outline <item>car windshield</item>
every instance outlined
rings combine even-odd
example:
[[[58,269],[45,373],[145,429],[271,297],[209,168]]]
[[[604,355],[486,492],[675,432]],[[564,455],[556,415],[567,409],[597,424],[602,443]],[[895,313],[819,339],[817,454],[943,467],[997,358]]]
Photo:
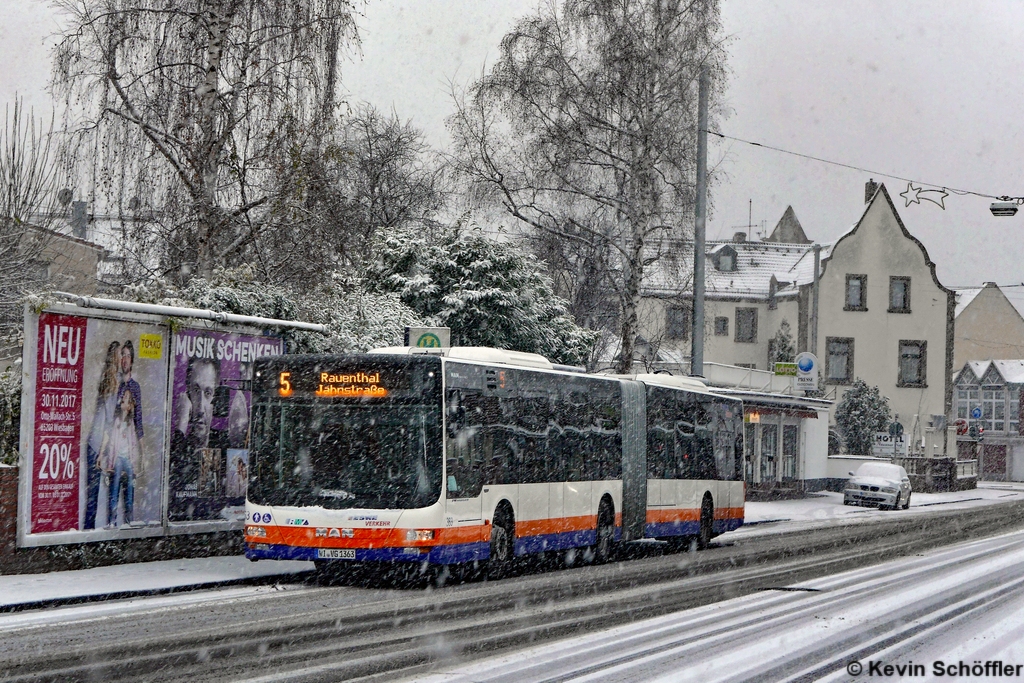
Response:
[[[875,477],[896,480],[902,479],[898,467],[894,465],[878,463],[864,463],[856,471],[855,477]]]

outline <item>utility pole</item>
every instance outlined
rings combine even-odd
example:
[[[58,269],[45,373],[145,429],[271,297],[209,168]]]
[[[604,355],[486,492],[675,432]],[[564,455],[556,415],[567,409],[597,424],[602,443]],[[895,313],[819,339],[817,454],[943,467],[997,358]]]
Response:
[[[698,107],[697,164],[694,239],[693,306],[691,344],[691,375],[703,377],[704,333],[705,257],[706,199],[708,100],[709,82],[710,78],[707,65],[703,65],[699,76]]]
[[[813,245],[814,261],[814,268],[812,292],[812,308],[811,313],[812,319],[810,327],[810,352],[817,357],[818,316],[819,296],[820,251],[822,247],[816,243]]]

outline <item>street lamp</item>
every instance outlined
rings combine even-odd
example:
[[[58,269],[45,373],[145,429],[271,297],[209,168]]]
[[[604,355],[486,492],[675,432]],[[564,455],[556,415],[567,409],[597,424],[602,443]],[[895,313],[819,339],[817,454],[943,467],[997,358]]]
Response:
[[[993,216],[1013,216],[1017,213],[1019,205],[1024,204],[1024,198],[1004,196],[998,198],[999,201],[993,202],[990,206],[990,210]]]

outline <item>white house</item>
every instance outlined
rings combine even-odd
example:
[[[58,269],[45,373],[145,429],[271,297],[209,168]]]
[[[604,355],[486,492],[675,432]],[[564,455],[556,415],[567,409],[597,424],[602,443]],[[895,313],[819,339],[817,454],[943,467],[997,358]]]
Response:
[[[747,242],[742,232],[730,242],[708,242],[707,249],[705,361],[768,370],[770,341],[787,321],[796,351],[811,350],[820,360],[825,397],[838,402],[857,378],[881,389],[910,440],[913,452],[937,455],[955,452],[945,424],[951,408],[955,296],[938,280],[925,246],[906,229],[884,185],[867,183],[865,209],[857,221],[832,244],[811,245],[790,207],[769,238],[760,242]],[[688,369],[691,302],[687,284],[672,267],[657,264],[644,292],[643,333],[649,365],[684,372]],[[679,243],[672,264],[692,263],[692,243]],[[819,258],[817,311],[813,304],[815,250]],[[834,404],[829,419],[834,424]]]

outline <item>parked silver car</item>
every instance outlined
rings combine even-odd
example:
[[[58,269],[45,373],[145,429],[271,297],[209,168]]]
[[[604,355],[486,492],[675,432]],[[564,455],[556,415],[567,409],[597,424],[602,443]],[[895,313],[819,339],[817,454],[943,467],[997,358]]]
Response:
[[[909,508],[911,496],[911,486],[909,478],[903,467],[887,463],[864,463],[855,472],[849,472],[851,477],[847,483],[844,492],[844,505],[876,506],[880,509]]]

